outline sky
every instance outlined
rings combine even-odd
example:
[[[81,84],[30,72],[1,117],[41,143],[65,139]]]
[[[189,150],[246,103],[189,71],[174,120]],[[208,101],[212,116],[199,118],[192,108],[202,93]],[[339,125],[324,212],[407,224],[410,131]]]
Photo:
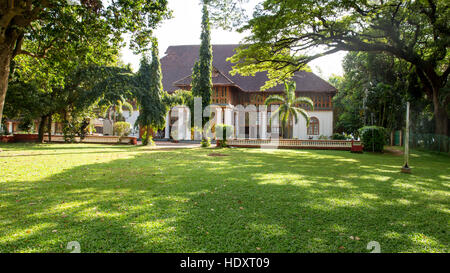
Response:
[[[159,44],[160,57],[164,56],[167,48],[171,45],[189,45],[200,44],[201,19],[202,15],[199,0],[169,0],[169,7],[173,12],[173,18],[162,22],[161,26],[155,31],[155,36],[158,38]],[[322,57],[313,61],[309,64],[313,72],[327,80],[332,74],[343,75],[342,60],[346,53],[344,52],[339,52],[334,54]],[[238,44],[245,36],[245,34],[225,31],[221,29],[217,29],[211,28],[211,40],[212,44]],[[127,64],[130,63],[134,71],[138,71],[140,56],[136,55],[126,47],[121,51],[122,57],[122,61]],[[255,0],[251,0],[250,5],[254,5]]]

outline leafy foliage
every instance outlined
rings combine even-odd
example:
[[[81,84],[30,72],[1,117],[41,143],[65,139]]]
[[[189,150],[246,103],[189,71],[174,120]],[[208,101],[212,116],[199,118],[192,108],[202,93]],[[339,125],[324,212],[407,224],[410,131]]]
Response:
[[[386,141],[387,137],[385,128],[377,126],[366,126],[361,128],[360,127],[359,133],[361,137],[362,142],[364,146],[364,151],[369,151],[382,152],[385,144],[386,144]]]
[[[201,147],[206,148],[211,146],[211,142],[209,137],[204,137],[206,138],[202,138],[201,143]]]
[[[244,44],[230,60],[236,63],[233,72],[247,75],[266,70],[279,71],[278,75],[271,73],[275,78],[270,79],[269,86],[288,78],[297,70],[304,69],[306,64],[322,56],[341,51],[386,53],[404,61],[410,65],[416,76],[420,79],[421,91],[433,105],[436,125],[436,133],[448,135],[449,122],[447,109],[450,99],[446,86],[450,72],[450,36],[450,16],[448,0],[408,1],[397,0],[377,1],[354,0],[350,1],[332,0],[284,0],[266,0],[255,8],[253,18],[242,26],[239,31],[250,33],[244,41]]]
[[[33,121],[32,119],[27,116],[20,120],[18,127],[20,131],[24,131],[28,133],[30,133],[34,126]]]
[[[344,58],[343,67],[345,73],[343,77],[335,77],[330,80],[337,87],[339,91],[333,99],[337,119],[335,128],[337,132],[345,132],[357,135],[358,129],[363,126],[368,124],[372,124],[383,127],[390,131],[400,129],[404,126],[405,116],[405,107],[407,99],[415,103],[412,104],[419,104],[422,98],[417,81],[411,80],[418,77],[410,72],[410,67],[406,62],[389,55],[360,52],[351,52]]]
[[[116,120],[120,120],[123,119],[124,121],[123,112],[123,108],[127,109],[130,113],[133,113],[134,109],[133,105],[129,103],[126,99],[122,97],[121,99],[116,101],[115,103],[110,105],[105,105],[107,106],[102,108],[104,108],[103,112],[103,116],[108,117],[109,120],[111,120],[111,114],[114,125],[116,122]],[[115,134],[115,128],[113,125],[113,134]]]
[[[169,108],[176,107],[174,106],[182,105],[186,106],[190,109],[190,113],[194,113],[194,97],[191,91],[179,89],[180,90],[175,90],[172,94],[164,93],[163,99],[163,103]],[[194,120],[195,119],[191,118],[191,127],[195,126],[194,125]]]
[[[65,120],[63,124],[63,135],[65,142],[72,143],[76,142],[75,138],[78,137],[80,138],[80,143],[88,134],[88,133],[90,122],[88,119],[79,117],[73,119],[69,122],[70,121]]]
[[[199,58],[195,64],[194,63],[192,78],[192,93],[194,97],[202,97],[202,107],[204,108],[209,105],[210,105],[212,93],[212,61],[213,57],[210,34],[210,27],[208,11],[206,3],[203,7],[202,25],[201,38],[201,43],[199,51]],[[203,118],[203,125],[209,119],[207,118]]]
[[[300,70],[311,71],[311,68],[306,64],[301,63],[296,65],[291,62],[290,50],[286,49],[275,51],[269,44],[253,43],[249,42],[250,43],[241,46],[236,49],[236,54],[226,60],[235,64],[231,72],[229,72],[233,75],[239,74],[245,76],[255,76],[256,73],[262,71],[267,71],[268,80],[266,81],[265,85],[261,87],[261,90],[265,90],[287,81],[293,76],[294,72]],[[276,58],[276,61],[268,61],[274,58]]]
[[[94,88],[109,77],[120,78],[120,73],[130,73],[129,69],[125,67],[119,67],[118,58],[119,44],[100,25],[91,26],[92,28],[84,29],[89,23],[83,24],[84,20],[92,20],[98,22],[89,11],[76,15],[84,9],[78,5],[69,7],[63,11],[66,25],[60,26],[67,34],[54,29],[55,25],[59,27],[60,21],[55,19],[53,23],[40,20],[32,23],[35,39],[25,39],[20,47],[28,52],[35,51],[49,40],[55,41],[51,48],[42,56],[38,58],[32,54],[18,54],[13,62],[13,68],[9,83],[9,91],[6,99],[5,114],[10,118],[19,118],[26,115],[33,119],[40,119],[42,125],[53,117],[58,117],[60,122],[70,122],[71,119],[76,120],[78,115],[85,116],[95,108],[98,103],[114,102],[119,98],[126,95],[126,90],[113,94],[105,94],[102,88]],[[70,33],[70,38],[60,45],[58,41]],[[43,130],[39,130],[40,140],[43,136]],[[70,29],[77,26],[77,30]]]
[[[209,1],[204,1],[208,6],[211,16],[211,23],[216,26],[222,28],[226,30],[233,30],[243,24],[243,23],[248,21],[247,11],[245,6],[250,0],[236,0],[238,1],[230,0],[207,0]]]
[[[227,147],[227,140],[231,138],[233,134],[233,131],[234,129],[232,125],[224,124],[217,124],[216,123],[215,128],[216,141],[220,141],[221,148],[222,147]]]
[[[163,101],[167,106],[172,107],[179,105],[182,105],[190,107],[189,108],[193,107],[194,101],[194,97],[191,91],[179,89],[175,90],[172,94],[164,93]]]
[[[117,135],[120,137],[119,140],[120,142],[120,138],[124,137],[124,136],[128,136],[130,132],[131,128],[131,127],[130,123],[126,122],[119,121],[121,122],[116,122],[114,125],[114,129],[115,135]]]
[[[336,140],[346,140],[347,138],[347,136],[343,134],[338,133],[334,133],[331,137],[331,139]]]
[[[103,65],[102,61],[109,56],[114,61],[119,49],[123,44],[122,33],[132,33],[130,47],[136,52],[146,50],[151,41],[151,34],[160,21],[170,17],[171,13],[167,7],[167,0],[148,1],[144,0],[132,0],[110,1],[104,6],[101,0],[66,1],[52,0],[44,0],[42,1],[2,1],[0,5],[0,53],[2,65],[9,66],[12,59],[20,62],[23,56],[28,56],[39,61],[51,58],[47,66],[44,62],[43,68],[48,69],[29,69],[29,73],[35,74],[31,78],[37,78],[41,84],[46,77],[47,84],[38,86],[65,88],[64,80],[67,75],[58,71],[70,67],[73,72],[78,64],[85,63]],[[9,70],[2,69],[0,73],[0,120],[2,115]],[[94,54],[86,54],[94,51],[98,51]],[[78,54],[81,58],[75,58]]]
[[[272,113],[270,120],[270,122],[278,115],[280,117],[282,132],[283,137],[288,138],[292,138],[292,134],[289,129],[289,122],[293,119],[292,121],[298,122],[299,115],[303,116],[307,122],[307,128],[309,125],[310,119],[309,115],[306,110],[298,106],[304,104],[309,106],[313,111],[314,107],[314,103],[310,98],[306,97],[296,97],[295,91],[296,89],[296,84],[293,80],[289,82],[285,82],[285,92],[284,97],[279,95],[271,95],[267,97],[265,101],[265,105],[279,104],[279,108]]]
[[[145,143],[148,143],[148,139],[150,136],[150,128],[157,129],[162,129],[165,125],[165,116],[167,112],[167,107],[163,102],[163,91],[161,67],[159,59],[158,46],[155,38],[152,49],[152,60],[150,65],[148,61],[148,57],[144,56],[141,62],[141,66],[137,75],[136,74],[138,86],[135,87],[138,89],[137,98],[140,105],[140,113],[136,123],[143,127],[147,127],[147,133]]]
[[[153,140],[153,136],[150,134],[147,134],[150,132],[146,130],[146,132],[145,130],[142,136],[143,141],[142,142],[143,146],[154,146],[155,144]],[[148,137],[146,136],[148,135]]]
[[[24,64],[20,63],[16,70],[17,77],[11,82],[5,106],[5,113],[8,118],[20,118],[27,117],[31,119],[40,119],[42,123],[53,116],[59,117],[59,121],[64,122],[73,122],[75,127],[79,116],[82,118],[93,118],[93,109],[99,105],[112,104],[118,98],[123,99],[123,96],[130,96],[130,93],[123,89],[116,89],[117,94],[107,90],[101,86],[108,78],[114,78],[124,72],[130,73],[127,68],[90,65],[85,66],[81,63],[75,67],[70,67],[68,63],[64,68],[54,71],[55,75],[62,76],[58,83],[56,82],[51,83],[41,77],[34,78],[33,74],[30,74],[26,71],[31,68],[36,72],[45,71],[54,59],[50,57],[40,62],[42,66],[33,59],[28,60]],[[40,139],[42,139],[43,130],[39,130]]]

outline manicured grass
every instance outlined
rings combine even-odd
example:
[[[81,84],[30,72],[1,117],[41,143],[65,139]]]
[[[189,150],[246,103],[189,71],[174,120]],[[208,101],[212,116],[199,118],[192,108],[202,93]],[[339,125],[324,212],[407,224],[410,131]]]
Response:
[[[369,252],[366,248],[369,241],[380,242],[382,252],[449,252],[450,176],[450,156],[413,152],[411,160],[413,175],[400,174],[403,157],[389,154],[353,154],[341,151],[230,149],[152,150],[145,147],[90,145],[64,145],[1,144],[0,163],[0,252],[70,252],[65,248],[69,241],[79,241],[82,252]],[[230,156],[207,156],[211,153],[222,153]]]

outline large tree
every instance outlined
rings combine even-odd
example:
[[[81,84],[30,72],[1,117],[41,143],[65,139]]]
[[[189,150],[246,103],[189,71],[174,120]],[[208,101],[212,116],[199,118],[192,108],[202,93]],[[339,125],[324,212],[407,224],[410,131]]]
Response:
[[[10,81],[8,95],[5,102],[5,115],[9,118],[13,119],[32,120],[39,120],[39,141],[43,143],[44,129],[47,126],[49,137],[51,137],[51,126],[53,117],[57,116],[59,121],[69,124],[77,119],[77,117],[87,117],[97,105],[109,105],[124,97],[131,97],[127,89],[113,89],[116,93],[104,88],[96,88],[96,86],[112,78],[116,78],[123,74],[131,74],[131,71],[127,68],[92,65],[88,66],[81,66],[75,71],[66,75],[56,73],[54,76],[64,77],[56,82],[39,80],[38,75],[34,78],[30,79],[28,73],[21,73],[23,68],[21,66],[16,69],[14,75],[19,74]],[[45,72],[34,66],[32,72],[39,72],[43,73]],[[60,81],[65,85],[59,85]]]
[[[251,32],[245,41],[248,46],[243,46],[232,60],[238,62],[235,67],[235,71],[245,74],[251,74],[257,71],[270,69],[283,72],[278,75],[280,81],[289,76],[295,71],[303,68],[305,64],[322,56],[340,51],[384,52],[407,62],[420,80],[423,92],[433,104],[437,134],[448,135],[449,121],[447,109],[450,99],[446,86],[450,71],[450,56],[449,52],[450,38],[450,15],[449,2],[445,0],[409,0],[405,1],[395,0],[376,1],[356,0],[345,1],[337,0],[266,0],[255,9],[254,17],[239,30]],[[244,0],[236,0],[233,2],[241,2]],[[223,14],[223,19],[228,14]]]
[[[39,131],[39,140],[43,142],[44,125],[48,123],[49,137],[53,116],[58,113],[66,121],[65,117],[72,116],[75,111],[80,113],[87,108],[74,107],[74,104],[89,102],[84,100],[86,90],[115,72],[121,72],[125,69],[115,69],[107,66],[118,66],[119,49],[114,41],[110,41],[108,32],[101,31],[97,28],[88,28],[81,31],[71,33],[70,43],[56,50],[51,50],[46,53],[45,57],[39,58],[25,54],[17,56],[12,62],[12,73],[9,80],[9,91],[6,97],[5,106],[12,105],[4,109],[4,114],[9,118],[21,118],[25,117],[40,120]],[[56,40],[59,36],[59,32],[49,31],[40,31],[45,36],[38,39],[28,39],[23,42],[22,49],[28,52],[33,51],[40,46],[43,40]],[[26,101],[37,98],[36,102],[31,102],[28,108],[23,111],[18,111],[23,102],[16,100],[18,94]],[[33,22],[34,27],[41,29],[45,27],[38,22]],[[77,25],[77,20],[73,20],[73,26]],[[88,107],[94,102],[90,99]],[[34,111],[38,116],[31,116]],[[31,90],[38,94],[30,94]],[[85,18],[91,16],[86,13]],[[102,96],[100,91],[97,95]],[[94,101],[98,98],[93,96]],[[30,89],[29,85],[35,87]],[[27,93],[30,99],[26,98]],[[78,28],[83,26],[79,24]],[[12,107],[13,111],[9,111]]]
[[[104,42],[120,45],[122,41],[121,34],[127,32],[133,33],[131,43],[131,47],[136,51],[145,47],[149,44],[152,31],[162,19],[171,15],[167,8],[167,0],[157,0],[153,1],[141,0],[126,0],[109,2],[107,6],[103,5],[101,0],[62,1],[58,0],[2,0],[0,4],[0,121],[2,117],[4,102],[8,86],[8,79],[11,68],[11,62],[16,56],[27,55],[36,58],[45,58],[52,51],[57,51],[69,45],[73,42],[89,43],[92,36],[86,36],[82,34],[97,31],[99,35],[107,37]],[[33,41],[34,46],[29,48],[22,48],[26,41]]]
[[[193,68],[192,81],[192,92],[194,97],[202,97],[202,107],[204,108],[208,106],[211,102],[212,90],[212,65],[213,55],[211,43],[211,38],[209,18],[208,9],[206,4],[207,0],[204,0],[203,9],[201,39],[201,43],[199,51],[199,57]],[[204,117],[203,124],[209,119]]]
[[[410,72],[410,65],[405,62],[387,54],[379,54],[363,52],[351,52],[345,56],[343,63],[344,73],[343,77],[333,77],[329,80],[337,87],[339,91],[333,100],[336,119],[335,130],[339,132],[358,134],[358,129],[366,125],[375,125],[387,128],[389,131],[403,129],[405,118],[405,102],[407,99],[415,101],[423,96],[417,86],[417,81],[412,81],[416,76]],[[408,94],[408,89],[419,91],[414,93]]]
[[[156,130],[164,128],[165,124],[165,116],[168,110],[166,106],[163,102],[163,91],[161,65],[159,59],[158,44],[155,38],[154,40],[152,50],[151,63],[149,63],[148,59],[145,55],[141,62],[141,66],[137,76],[139,85],[137,88],[138,92],[137,97],[140,108],[140,112],[136,122],[142,128],[146,128],[146,135],[143,141],[144,146],[150,144],[151,135],[152,129]]]

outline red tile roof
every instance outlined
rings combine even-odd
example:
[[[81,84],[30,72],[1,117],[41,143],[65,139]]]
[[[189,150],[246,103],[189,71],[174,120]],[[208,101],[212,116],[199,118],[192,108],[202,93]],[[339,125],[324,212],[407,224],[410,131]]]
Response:
[[[235,85],[233,81],[231,80],[220,71],[213,67],[212,79],[213,85]],[[172,84],[175,86],[190,86],[190,84],[192,80],[192,75],[188,75],[190,76],[185,77],[182,79]]]
[[[163,81],[164,90],[170,93],[176,90],[181,86],[189,85],[191,80],[192,68],[198,57],[200,45],[182,45],[180,46],[171,46],[167,48],[166,55],[161,60],[161,65],[163,76]],[[251,92],[255,92],[260,90],[267,80],[267,72],[262,72],[256,73],[255,76],[249,76],[245,77],[238,74],[234,76],[229,74],[232,68],[232,63],[226,61],[227,58],[233,56],[235,52],[234,49],[239,45],[213,45],[213,66],[219,73],[213,73],[213,84],[228,84],[238,86],[242,91]],[[300,71],[295,73],[293,79],[297,82],[297,92],[337,92],[336,88],[327,82],[311,72]],[[279,85],[266,91],[279,92],[285,90],[283,85]]]

